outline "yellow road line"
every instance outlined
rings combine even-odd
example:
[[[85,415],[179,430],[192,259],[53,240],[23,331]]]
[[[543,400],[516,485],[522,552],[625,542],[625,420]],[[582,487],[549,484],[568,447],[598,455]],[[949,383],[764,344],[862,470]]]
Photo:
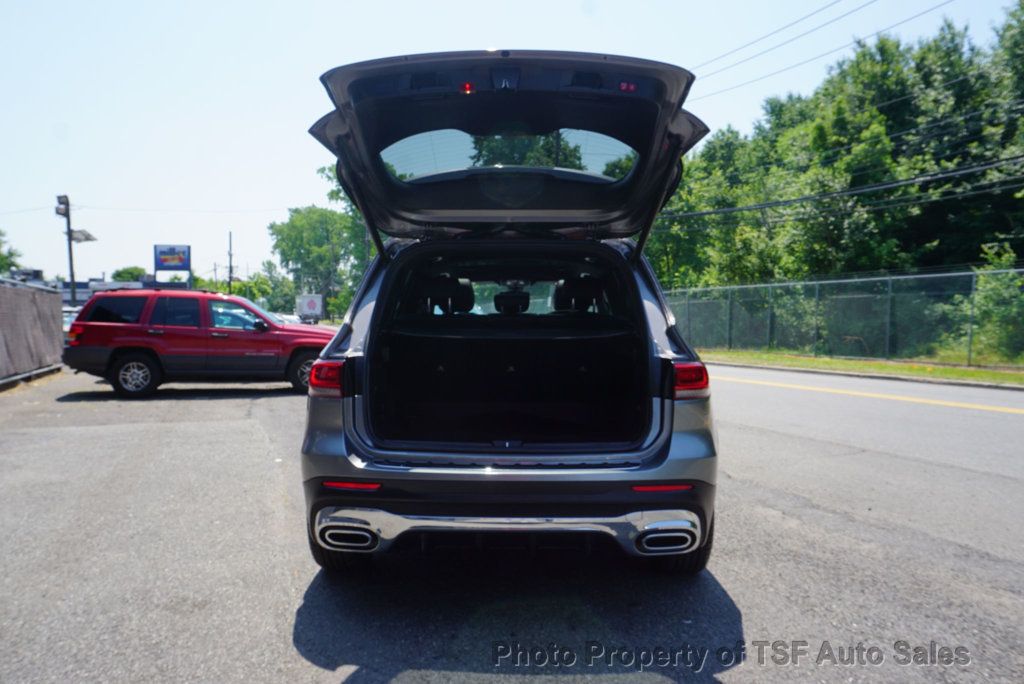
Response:
[[[1024,408],[1019,408],[931,399],[910,396],[848,390],[796,384],[744,379],[725,376],[712,375],[710,379],[714,382],[720,381],[783,388],[860,397],[925,404],[955,408],[1024,415]]]

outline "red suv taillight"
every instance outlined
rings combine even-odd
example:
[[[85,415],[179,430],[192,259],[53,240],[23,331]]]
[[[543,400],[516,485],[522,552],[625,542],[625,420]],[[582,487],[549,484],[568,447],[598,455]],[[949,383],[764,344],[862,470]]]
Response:
[[[342,379],[343,361],[331,360],[317,360],[311,368],[308,385],[308,395],[312,397],[330,397],[341,398],[343,394]]]
[[[709,379],[706,367],[699,361],[691,361],[674,363],[674,394],[676,399],[696,398],[709,396]]]
[[[84,325],[77,323],[72,323],[67,334],[67,342],[68,346],[78,346],[81,342],[81,337],[85,331]]]

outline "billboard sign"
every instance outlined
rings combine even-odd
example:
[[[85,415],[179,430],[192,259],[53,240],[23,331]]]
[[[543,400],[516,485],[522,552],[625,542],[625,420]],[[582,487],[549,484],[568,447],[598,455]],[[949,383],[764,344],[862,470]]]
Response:
[[[190,245],[154,245],[154,272],[161,271],[191,271],[190,254]]]

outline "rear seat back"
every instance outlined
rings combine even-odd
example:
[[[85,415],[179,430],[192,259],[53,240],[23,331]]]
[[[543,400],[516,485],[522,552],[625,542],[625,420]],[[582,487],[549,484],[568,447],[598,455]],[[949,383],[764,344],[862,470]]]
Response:
[[[596,306],[603,293],[603,287],[601,281],[595,278],[583,277],[561,280],[556,286],[553,297],[553,309],[560,312],[585,312]]]
[[[427,292],[426,300],[428,313],[433,313],[436,306],[445,315],[468,312],[474,307],[475,297],[470,281],[466,279],[460,279],[446,275],[434,279],[426,284]]]

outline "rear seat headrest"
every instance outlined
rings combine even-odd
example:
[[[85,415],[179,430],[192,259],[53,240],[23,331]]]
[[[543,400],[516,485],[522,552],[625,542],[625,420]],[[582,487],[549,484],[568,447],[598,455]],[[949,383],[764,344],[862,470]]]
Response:
[[[516,314],[526,312],[529,307],[530,299],[529,293],[525,291],[506,291],[495,294],[494,299],[494,306],[497,311],[502,314]]]
[[[433,312],[435,305],[445,314],[469,312],[474,306],[475,298],[471,283],[468,279],[460,279],[447,275],[442,275],[426,283],[428,312]]]
[[[602,293],[601,281],[595,278],[585,277],[578,277],[560,281],[556,286],[553,297],[553,306],[556,311],[575,311],[579,312],[586,311],[593,306]]]

